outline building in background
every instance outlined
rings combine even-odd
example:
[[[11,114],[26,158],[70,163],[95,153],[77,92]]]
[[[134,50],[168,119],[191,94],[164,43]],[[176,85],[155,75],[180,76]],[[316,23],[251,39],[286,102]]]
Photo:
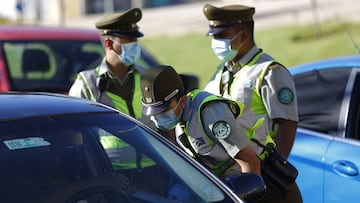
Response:
[[[7,18],[11,20],[21,21],[25,23],[40,24],[44,22],[58,22],[60,25],[65,23],[65,21],[94,14],[110,13],[112,12],[125,10],[133,7],[150,8],[182,4],[199,1],[202,0],[8,0],[0,2],[0,18]]]

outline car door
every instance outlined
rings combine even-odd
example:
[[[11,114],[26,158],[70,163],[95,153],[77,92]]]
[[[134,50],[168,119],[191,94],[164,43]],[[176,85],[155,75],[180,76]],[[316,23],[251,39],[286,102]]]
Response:
[[[325,134],[301,128],[298,128],[295,141],[290,155],[288,160],[297,168],[299,173],[296,181],[301,192],[303,198],[303,202],[314,202],[319,203],[323,202],[323,196],[324,190],[323,186],[324,182],[324,159],[327,149],[331,142],[331,138]]]
[[[296,74],[294,78],[297,91],[299,111],[299,127],[293,149],[289,159],[299,169],[299,174],[297,182],[303,195],[304,202],[357,202],[360,195],[355,189],[360,187],[358,168],[360,163],[360,148],[358,131],[359,125],[359,72],[356,68],[339,66],[331,68],[319,67],[314,66],[313,69]]]
[[[344,125],[345,127],[344,136],[334,137],[327,151],[325,158],[324,198],[325,202],[357,202],[360,196],[357,189],[360,188],[360,177],[359,173],[360,165],[360,155],[359,127],[360,103],[359,104],[360,96],[360,74],[359,70],[353,69],[350,74],[347,86],[344,95],[343,107],[339,119],[339,123],[341,126],[342,121],[345,121]]]
[[[359,141],[348,139],[334,137],[328,148],[328,149],[324,158],[324,186],[323,184],[324,192],[323,194],[324,198],[324,202],[329,203],[341,202],[354,203],[359,201],[360,193],[359,195],[360,181],[359,171],[360,165],[360,145]]]

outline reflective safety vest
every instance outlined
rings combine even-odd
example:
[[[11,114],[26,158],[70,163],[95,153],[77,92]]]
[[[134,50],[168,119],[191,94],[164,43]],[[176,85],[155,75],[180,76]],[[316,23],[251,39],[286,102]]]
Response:
[[[110,135],[100,136],[100,140],[107,153],[109,154],[112,164],[115,169],[122,169],[139,168],[154,165],[154,162],[142,154],[140,154],[128,145],[121,140],[115,136]],[[141,98],[142,96],[140,84],[140,75],[143,71],[142,67],[135,66],[137,71],[134,71],[134,77],[135,84],[132,102],[133,111],[135,115],[131,115],[125,100],[119,96],[109,91],[105,91],[98,102],[102,103],[116,109],[137,119],[140,120],[142,116],[142,107]],[[91,100],[96,101],[97,96],[99,95],[100,91],[96,85],[96,81],[98,77],[100,77],[99,73],[100,67],[96,67],[98,68],[80,72],[81,77],[87,86],[91,95]],[[121,153],[125,154],[121,156],[118,155]],[[127,159],[122,159],[125,157]],[[119,157],[122,157],[120,160]]]
[[[140,119],[142,116],[142,107],[141,98],[142,96],[140,84],[140,75],[143,70],[136,66],[136,71],[134,71],[134,77],[135,84],[132,102],[132,105],[135,115],[131,115],[125,100],[119,96],[109,91],[104,91],[106,92],[102,96],[98,102],[105,104],[116,109],[137,119]],[[96,81],[99,76],[99,66],[98,68],[80,72],[81,77],[87,86],[91,95],[91,100],[95,101],[100,92],[96,85]]]
[[[141,170],[144,168],[155,165],[155,162],[129,145],[121,140],[121,139],[113,135],[100,135],[100,141],[110,159],[112,166],[115,170],[123,169],[136,169]]]
[[[267,137],[261,143],[265,145],[269,143],[276,144],[273,140],[276,133],[277,132],[271,131],[273,123],[271,119],[268,115],[265,107],[262,100],[261,93],[261,85],[262,85],[264,76],[270,65],[276,61],[270,56],[261,51],[247,64],[240,69],[237,73],[235,73],[233,81],[230,86],[229,93],[226,89],[222,96],[229,99],[242,102],[245,104],[246,108],[250,108],[256,115],[258,119],[264,119],[262,121],[269,132]],[[212,81],[210,81],[205,90],[220,96],[220,88],[222,73],[224,68],[224,64],[222,64],[218,67],[217,72]]]
[[[195,140],[201,138],[205,138],[204,140],[209,147],[209,151],[217,157],[217,160],[211,160],[207,157],[203,156],[197,151],[195,151],[195,148],[190,144],[195,154],[193,154],[196,158],[201,160],[201,162],[211,169],[213,173],[219,176],[223,176],[227,170],[234,166],[235,162],[227,153],[223,148],[221,144],[217,144],[217,142],[209,136],[207,134],[203,126],[201,114],[201,110],[205,104],[211,101],[223,101],[228,105],[235,117],[241,114],[242,109],[236,102],[224,99],[204,91],[194,90],[190,92],[189,91],[188,95],[191,99],[190,107],[189,108],[189,112],[196,113],[196,116],[193,115],[189,116],[190,120],[186,121],[185,126],[185,132],[189,143],[194,143],[190,140]]]
[[[244,106],[242,103],[226,99],[209,93],[204,91],[194,90],[187,95],[191,98],[191,101],[189,111],[198,114],[195,116],[189,115],[190,120],[185,122],[185,132],[189,143],[195,143],[191,140],[197,140],[197,138],[205,138],[205,143],[211,147],[210,154],[215,154],[216,160],[212,159],[211,161],[197,152],[194,147],[190,146],[194,149],[190,150],[196,153],[194,156],[199,159],[205,164],[217,175],[223,177],[227,170],[233,167],[236,162],[230,157],[217,139],[212,137],[208,135],[203,127],[201,112],[201,109],[209,102],[216,101],[220,101],[224,102],[228,105],[234,116],[237,119],[241,118],[244,111]],[[259,119],[261,120],[256,120],[252,123],[253,125],[246,129],[246,133],[248,137],[254,137],[258,129],[261,127],[263,120]],[[259,153],[259,156],[262,151],[262,149]]]

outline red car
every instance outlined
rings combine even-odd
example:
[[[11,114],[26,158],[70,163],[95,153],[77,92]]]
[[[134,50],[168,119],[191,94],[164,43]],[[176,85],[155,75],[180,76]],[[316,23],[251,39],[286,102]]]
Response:
[[[87,69],[95,68],[103,58],[104,52],[103,48],[100,42],[98,32],[90,29],[78,29],[58,27],[18,26],[0,26],[0,92],[9,91],[39,91],[46,92],[67,93],[73,82],[76,74],[80,71]],[[142,57],[139,63],[146,67],[152,66],[158,63],[150,54],[143,49],[142,52]]]

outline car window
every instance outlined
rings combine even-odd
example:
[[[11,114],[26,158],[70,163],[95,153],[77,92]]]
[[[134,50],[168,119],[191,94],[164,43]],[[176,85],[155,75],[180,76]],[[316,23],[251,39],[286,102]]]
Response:
[[[358,140],[360,140],[360,70],[353,74],[355,75],[354,78],[353,86],[351,89],[351,94],[348,94],[351,98],[349,102],[349,106],[348,111],[346,123],[346,137]]]
[[[339,116],[344,96],[345,90],[351,70],[350,68],[335,68],[331,69],[322,69],[298,74],[294,76],[294,78],[297,94],[298,101],[299,121],[298,127],[301,127],[325,133],[331,134],[338,131]]]
[[[47,202],[71,200],[75,202],[85,199],[104,199],[120,202],[169,202],[173,201],[188,202],[231,202],[229,196],[202,171],[197,168],[181,155],[168,145],[166,141],[157,138],[153,131],[143,128],[136,123],[116,114],[97,114],[95,115],[61,116],[44,118],[36,118],[0,123],[0,189],[0,195],[5,202],[39,202],[43,199]]]
[[[30,91],[28,90],[34,91],[38,90],[45,91],[49,90],[54,91],[63,91],[69,89],[75,78],[76,73],[92,65],[92,63],[99,62],[103,55],[103,49],[100,43],[96,41],[57,41],[43,40],[41,41],[28,41],[4,42],[3,47],[4,53],[9,75],[11,79],[13,90]]]
[[[144,136],[142,142],[137,144],[138,138],[131,135],[135,134],[144,133],[140,128],[134,127],[122,132],[116,136],[109,133],[101,129],[100,131],[100,140],[106,152],[110,158],[111,164],[115,172],[123,174],[127,174],[128,177],[132,177],[131,181],[137,189],[142,192],[134,195],[142,195],[141,193],[149,193],[154,195],[161,196],[168,191],[168,185],[174,185],[174,190],[180,190],[180,193],[171,191],[168,195],[177,200],[189,202],[190,196],[197,199],[190,202],[200,202],[219,201],[224,198],[223,194],[214,187],[211,186],[212,183],[201,175],[198,171],[191,170],[192,166],[187,163],[185,163],[168,149],[149,136]],[[192,177],[198,177],[196,180]],[[154,151],[149,151],[150,148]],[[149,158],[147,154],[151,156]],[[123,139],[118,138],[123,137]]]

